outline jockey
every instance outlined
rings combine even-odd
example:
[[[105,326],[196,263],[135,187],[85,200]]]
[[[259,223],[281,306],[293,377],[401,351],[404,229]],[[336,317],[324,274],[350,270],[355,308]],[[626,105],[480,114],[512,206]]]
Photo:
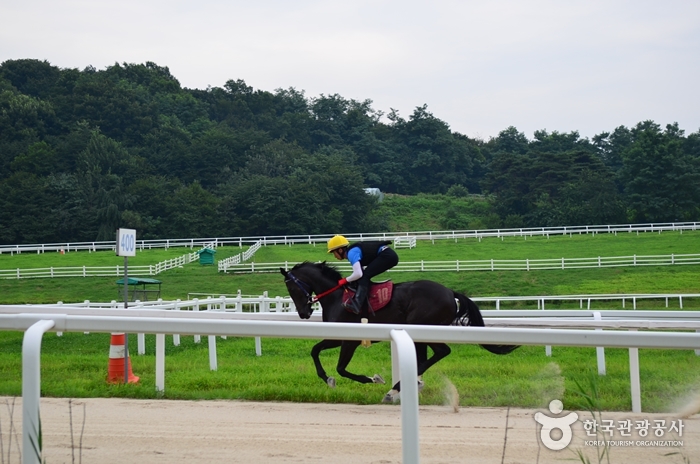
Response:
[[[370,279],[397,265],[399,261],[398,256],[394,250],[389,247],[392,241],[366,241],[350,244],[344,236],[336,235],[327,242],[328,253],[332,253],[339,260],[347,259],[352,267],[352,274],[337,283],[343,285],[349,282],[359,281],[354,298],[346,305],[354,314],[359,314],[366,299],[370,283]]]

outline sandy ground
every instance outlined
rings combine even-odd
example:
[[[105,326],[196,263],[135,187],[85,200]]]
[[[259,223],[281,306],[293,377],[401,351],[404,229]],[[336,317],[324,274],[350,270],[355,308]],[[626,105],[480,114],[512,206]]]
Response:
[[[72,400],[73,443],[72,447],[68,399],[41,398],[41,413],[45,458],[48,463],[209,463],[398,463],[402,461],[400,405],[372,405],[366,406],[327,404],[268,403],[233,401],[199,401],[96,399]],[[594,462],[599,462],[581,421],[574,424],[572,444],[560,451],[549,451],[539,440],[533,410],[497,408],[464,408],[456,412],[450,407],[422,406],[419,414],[421,463],[543,463],[580,462],[575,452],[580,449]],[[634,430],[629,438],[620,437],[618,433],[607,439],[631,441],[632,446],[616,446],[611,449],[610,462],[649,464],[693,462],[700,462],[700,415],[684,419],[682,437],[674,437],[667,431],[663,437],[639,437]],[[2,440],[2,464],[19,463],[21,440],[21,398],[0,397],[0,436]],[[673,416],[659,414],[605,413],[603,419],[613,420],[616,427],[623,420],[676,420]],[[638,440],[673,440],[682,440],[682,446],[667,447],[638,444]],[[84,410],[85,416],[81,452],[79,445]],[[580,413],[580,420],[591,418],[586,414]]]

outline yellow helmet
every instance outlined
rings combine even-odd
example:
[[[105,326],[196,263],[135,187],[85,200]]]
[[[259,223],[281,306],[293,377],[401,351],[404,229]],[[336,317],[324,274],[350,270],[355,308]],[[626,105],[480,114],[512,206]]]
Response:
[[[329,253],[339,248],[350,245],[348,241],[344,236],[340,235],[336,235],[327,242],[328,252]]]

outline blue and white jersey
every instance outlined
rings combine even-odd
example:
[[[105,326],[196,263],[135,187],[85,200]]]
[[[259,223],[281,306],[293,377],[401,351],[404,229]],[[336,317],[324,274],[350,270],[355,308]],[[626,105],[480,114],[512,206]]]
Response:
[[[352,247],[354,248],[350,248],[347,254],[347,258],[349,261],[351,265],[353,265],[361,261],[363,256],[360,247]]]

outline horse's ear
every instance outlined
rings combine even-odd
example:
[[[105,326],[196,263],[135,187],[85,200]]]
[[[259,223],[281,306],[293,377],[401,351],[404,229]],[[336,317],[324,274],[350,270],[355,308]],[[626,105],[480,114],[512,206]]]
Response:
[[[282,275],[286,278],[288,273],[287,272],[285,269],[280,267],[280,271]]]

